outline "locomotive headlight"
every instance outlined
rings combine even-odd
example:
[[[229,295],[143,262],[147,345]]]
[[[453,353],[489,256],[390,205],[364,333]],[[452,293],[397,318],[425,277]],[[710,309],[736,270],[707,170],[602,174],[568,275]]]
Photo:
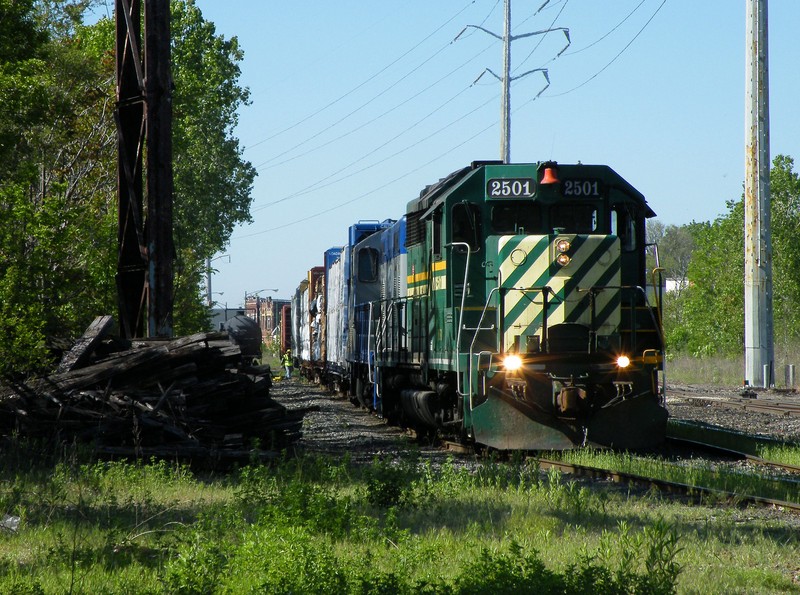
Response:
[[[628,356],[624,355],[620,355],[617,359],[616,363],[618,367],[622,369],[626,368],[631,364],[630,359]]]
[[[507,371],[515,371],[519,370],[522,366],[522,360],[520,356],[515,354],[510,354],[505,357],[503,364]]]
[[[565,266],[569,264],[571,260],[571,259],[568,254],[562,253],[556,257],[556,262],[561,266]]]
[[[571,245],[568,239],[558,239],[555,245],[556,249],[559,253],[563,254],[570,250]]]

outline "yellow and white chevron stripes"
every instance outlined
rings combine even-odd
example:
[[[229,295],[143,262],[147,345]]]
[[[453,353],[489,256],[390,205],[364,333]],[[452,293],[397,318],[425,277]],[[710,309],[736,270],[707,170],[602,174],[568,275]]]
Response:
[[[561,323],[590,324],[593,299],[595,316],[594,329],[600,335],[607,335],[616,331],[620,323],[620,245],[617,236],[593,236],[566,234],[554,238],[547,236],[502,236],[498,239],[499,273],[499,286],[506,290],[502,305],[503,313],[503,342],[507,349],[517,336],[541,335],[543,320],[544,288],[549,287],[547,321],[548,327]],[[603,290],[606,286],[615,288]],[[557,260],[560,254],[562,263]]]

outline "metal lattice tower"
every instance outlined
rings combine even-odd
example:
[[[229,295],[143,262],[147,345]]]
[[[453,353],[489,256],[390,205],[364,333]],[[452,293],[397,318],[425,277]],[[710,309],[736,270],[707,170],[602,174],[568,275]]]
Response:
[[[115,0],[117,96],[115,115],[118,133],[118,248],[117,281],[120,327],[123,336],[129,338],[144,336],[145,310],[147,314],[147,335],[151,337],[172,337],[173,271],[174,249],[172,235],[172,207],[173,193],[171,124],[172,112],[170,60],[169,0],[127,0]],[[144,16],[145,44],[142,52],[142,12]],[[146,187],[146,210],[143,192]],[[142,167],[146,152],[146,169]],[[146,186],[142,181],[146,173]]]

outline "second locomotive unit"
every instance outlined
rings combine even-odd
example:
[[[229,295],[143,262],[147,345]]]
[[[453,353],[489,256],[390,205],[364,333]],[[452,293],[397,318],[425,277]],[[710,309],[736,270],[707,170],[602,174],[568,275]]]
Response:
[[[327,251],[325,266],[314,269],[305,286],[317,280],[312,307],[293,306],[293,325],[308,327],[304,338],[298,335],[295,352],[315,354],[301,364],[318,379],[334,385],[387,419],[424,431],[455,437],[462,441],[504,450],[562,449],[591,444],[624,448],[647,448],[664,440],[667,416],[663,387],[664,344],[661,325],[658,268],[649,279],[645,241],[645,220],[654,215],[642,195],[608,166],[476,162],[424,189],[398,221],[361,222],[351,227],[348,245]]]

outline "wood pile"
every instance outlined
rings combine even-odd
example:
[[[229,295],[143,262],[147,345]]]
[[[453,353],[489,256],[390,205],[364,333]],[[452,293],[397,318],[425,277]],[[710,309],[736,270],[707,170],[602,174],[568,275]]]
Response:
[[[119,342],[103,338],[110,325],[106,316],[96,320],[83,337],[64,357],[55,374],[27,382],[0,381],[0,429],[25,437],[91,444],[98,454],[143,457],[211,458],[217,460],[270,459],[289,447],[300,437],[305,409],[288,409],[270,397],[271,375],[269,366],[251,366],[246,363],[238,346],[232,343],[225,332],[202,333],[169,341],[143,340],[119,347]]]

